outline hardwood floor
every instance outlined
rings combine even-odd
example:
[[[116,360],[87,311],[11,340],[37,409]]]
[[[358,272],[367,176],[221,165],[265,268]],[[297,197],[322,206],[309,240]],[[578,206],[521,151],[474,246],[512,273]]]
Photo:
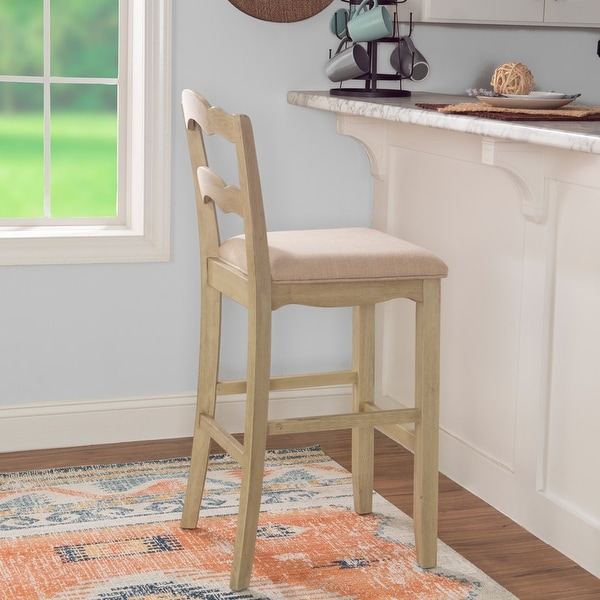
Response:
[[[600,600],[600,581],[567,558],[520,527],[500,513],[444,476],[440,476],[440,507],[439,538],[445,542],[522,600]],[[191,439],[176,439],[63,449],[0,454],[0,471],[4,472],[62,467],[67,466],[144,460],[186,456],[190,453]],[[376,443],[376,490],[407,514],[412,514],[412,455],[383,436],[378,435]],[[350,432],[330,432],[279,436],[269,439],[270,448],[295,447],[319,444],[327,454],[346,468],[350,467]]]

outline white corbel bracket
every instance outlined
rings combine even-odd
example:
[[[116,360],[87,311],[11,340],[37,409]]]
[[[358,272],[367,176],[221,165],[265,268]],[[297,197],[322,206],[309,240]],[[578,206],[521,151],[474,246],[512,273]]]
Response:
[[[507,142],[492,138],[483,138],[482,143],[482,163],[488,165],[503,169],[510,173],[520,193],[521,211],[528,220],[538,223],[545,221],[547,211],[547,203],[545,195],[545,185],[544,170],[545,154],[543,149],[523,143]]]
[[[386,178],[387,154],[388,150],[387,141],[387,127],[385,123],[380,120],[369,118],[363,118],[352,115],[348,116],[337,113],[337,133],[355,138],[362,145],[366,152],[369,160],[371,175],[378,180],[382,181]]]

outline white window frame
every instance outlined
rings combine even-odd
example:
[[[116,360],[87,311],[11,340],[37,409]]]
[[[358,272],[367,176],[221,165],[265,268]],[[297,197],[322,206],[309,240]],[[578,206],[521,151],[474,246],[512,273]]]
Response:
[[[0,265],[144,262],[160,262],[170,260],[170,176],[172,0],[120,0],[126,5],[127,41],[120,49],[127,56],[127,76],[119,82],[119,127],[126,126],[126,143],[119,143],[119,202],[126,201],[120,206],[118,219],[98,219],[46,220],[42,224],[24,219],[0,219]]]

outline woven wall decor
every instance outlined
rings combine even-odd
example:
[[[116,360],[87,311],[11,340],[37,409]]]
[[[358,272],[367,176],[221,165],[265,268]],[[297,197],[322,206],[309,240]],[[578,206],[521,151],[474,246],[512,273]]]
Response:
[[[330,4],[334,0],[229,0],[231,4],[243,12],[260,20],[285,23],[294,22],[310,18],[320,12]]]

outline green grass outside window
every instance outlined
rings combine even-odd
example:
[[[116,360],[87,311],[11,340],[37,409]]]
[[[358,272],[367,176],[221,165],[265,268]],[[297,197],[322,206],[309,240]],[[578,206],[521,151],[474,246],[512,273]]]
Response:
[[[56,112],[51,117],[51,218],[93,217],[116,217],[117,173],[117,138],[115,113],[91,112],[66,113]],[[42,217],[44,208],[43,122],[40,113],[0,113],[0,218],[29,218]]]

